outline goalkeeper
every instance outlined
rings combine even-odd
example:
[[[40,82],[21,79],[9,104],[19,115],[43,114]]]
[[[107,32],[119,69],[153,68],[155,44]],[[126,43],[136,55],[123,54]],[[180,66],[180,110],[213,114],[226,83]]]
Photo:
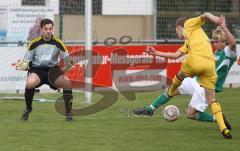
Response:
[[[27,121],[30,113],[32,110],[32,101],[34,96],[34,92],[35,88],[39,87],[44,84],[49,85],[52,89],[56,90],[58,88],[63,88],[63,96],[65,104],[66,114],[66,120],[71,122],[72,118],[71,110],[72,104],[72,97],[73,99],[71,85],[69,80],[63,73],[72,67],[72,62],[67,51],[66,47],[60,39],[53,35],[53,21],[49,19],[42,19],[40,23],[41,30],[42,36],[36,38],[29,42],[28,46],[28,50],[25,55],[23,59],[18,62],[16,68],[20,70],[29,70],[29,76],[27,77],[25,91],[25,98],[26,108],[21,118],[22,120]],[[58,66],[58,62],[60,55],[63,60],[64,64],[63,70]]]
[[[206,115],[209,116],[203,112],[208,104],[209,104],[216,119],[214,119],[218,124],[224,138],[231,138],[230,130],[231,128],[229,124],[224,119],[221,109],[220,105],[215,99],[215,94],[214,90],[216,85],[216,90],[221,90],[227,74],[234,61],[236,58],[236,44],[235,40],[227,28],[225,24],[225,19],[223,16],[217,17],[209,13],[206,13],[198,17],[189,19],[183,18],[178,19],[176,25],[176,30],[178,35],[180,39],[185,38],[185,44],[175,53],[168,53],[158,52],[154,50],[149,53],[157,55],[164,57],[173,58],[177,58],[189,52],[189,54],[184,61],[180,71],[177,76],[173,79],[173,83],[165,94],[162,95],[153,102],[153,104],[146,108],[134,110],[133,112],[138,115],[151,113],[154,109],[167,102],[172,96],[180,94],[188,94],[193,96],[190,106],[188,110],[188,116],[192,118],[202,118]],[[221,27],[214,31],[214,35],[215,42],[219,42],[218,45],[214,44],[219,50],[215,54],[217,61],[217,74],[219,76],[216,83],[215,68],[211,66],[214,65],[210,42],[207,37],[203,30],[201,29],[201,25],[204,24],[205,20],[210,20],[216,23],[221,26]],[[193,79],[186,78],[187,77],[192,77],[195,76],[199,76],[199,82],[202,87],[199,86],[199,84],[194,83]],[[229,46],[227,46],[227,40],[228,38]],[[185,88],[185,92],[180,90]],[[152,50],[151,46],[149,49]],[[183,81],[185,77],[186,79]]]

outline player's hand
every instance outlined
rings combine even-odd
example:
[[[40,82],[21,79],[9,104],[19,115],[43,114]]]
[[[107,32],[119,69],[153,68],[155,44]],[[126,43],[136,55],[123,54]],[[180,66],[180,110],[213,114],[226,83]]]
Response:
[[[62,69],[63,72],[66,72],[72,68],[73,68],[73,62],[70,57],[66,57],[63,59],[64,65]]]
[[[19,70],[25,71],[28,70],[29,64],[30,61],[23,59],[20,60],[19,59],[16,65],[16,69]]]
[[[157,52],[155,48],[151,46],[147,46],[146,51],[148,54],[153,55],[157,55]]]
[[[226,27],[226,21],[224,16],[222,14],[219,18],[219,25],[222,27]]]
[[[217,18],[213,21],[219,26],[221,25],[221,18],[219,17],[215,17]]]

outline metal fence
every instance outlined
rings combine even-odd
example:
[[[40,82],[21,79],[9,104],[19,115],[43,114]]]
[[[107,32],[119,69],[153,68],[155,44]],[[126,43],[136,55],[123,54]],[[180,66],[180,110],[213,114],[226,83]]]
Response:
[[[153,28],[154,34],[153,39],[149,38],[142,39],[134,37],[131,42],[136,43],[149,43],[167,43],[176,42],[177,37],[175,30],[175,22],[177,18],[184,16],[192,17],[197,16],[205,12],[210,12],[216,15],[224,15],[226,18],[228,27],[235,37],[239,44],[240,38],[240,0],[154,0],[150,0],[146,2],[153,2],[155,9],[153,16],[155,20]],[[85,4],[84,0],[58,0],[59,4],[55,6],[59,11],[57,15],[59,15],[59,36],[62,37],[63,33],[63,25],[65,21],[66,25],[72,25],[72,22],[68,20],[64,20],[63,15],[84,16],[84,8]],[[104,0],[92,0],[92,9],[93,15],[100,16],[104,14],[102,14],[103,4]],[[21,6],[40,6],[44,7],[48,5],[46,0],[22,0]],[[0,39],[1,46],[8,44],[16,44],[20,45],[28,43],[24,40],[20,41],[15,41],[11,39],[5,40],[5,41]],[[209,37],[211,37],[211,32],[216,26],[210,23],[206,23],[203,27]],[[5,4],[9,4],[0,8],[4,9],[8,7],[15,7],[15,0],[9,0],[12,1]],[[81,39],[73,42],[71,38],[63,40],[68,40],[67,44],[68,43],[83,43]],[[107,39],[107,37],[103,38],[95,39],[94,43],[104,43],[104,39]],[[16,24],[16,29],[22,28],[21,24]],[[6,36],[6,32],[0,32],[0,38],[2,33],[2,37]],[[119,3],[120,8],[120,1],[112,0],[112,3]],[[24,33],[17,33],[16,36],[20,36]],[[76,30],[76,28],[71,26],[72,30]],[[122,30],[125,28],[117,29],[115,30]],[[2,24],[7,24],[2,21]],[[139,24],[139,26],[145,26],[143,25]],[[82,26],[78,28],[83,28],[83,24]],[[102,22],[100,19],[98,22]],[[129,33],[130,37],[131,35],[130,31]]]
[[[216,15],[224,15],[226,18],[228,26],[231,32],[232,32],[236,39],[240,39],[240,0],[157,0],[157,15],[156,13],[157,19],[157,39],[174,39],[178,37],[176,37],[175,28],[175,22],[178,17],[184,17],[182,16],[192,17],[197,16],[205,12],[210,12]],[[205,24],[203,27],[209,36],[211,36],[211,30],[216,27],[215,25],[211,24]]]

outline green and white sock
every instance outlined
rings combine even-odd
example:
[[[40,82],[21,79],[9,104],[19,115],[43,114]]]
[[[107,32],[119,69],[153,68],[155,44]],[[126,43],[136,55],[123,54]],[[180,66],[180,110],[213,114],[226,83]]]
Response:
[[[215,122],[215,117],[213,115],[206,112],[199,112],[197,118],[196,116],[196,120],[206,122]]]
[[[148,110],[152,110],[152,111],[159,107],[167,102],[172,98],[170,96],[169,98],[166,92],[165,92],[157,98],[152,104],[147,107]]]

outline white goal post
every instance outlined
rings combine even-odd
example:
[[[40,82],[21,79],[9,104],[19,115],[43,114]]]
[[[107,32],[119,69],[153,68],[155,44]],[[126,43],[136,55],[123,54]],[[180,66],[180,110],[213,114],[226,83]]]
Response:
[[[92,95],[92,0],[85,0],[85,56],[88,61],[87,62],[85,78],[85,102],[87,103],[91,103]]]

